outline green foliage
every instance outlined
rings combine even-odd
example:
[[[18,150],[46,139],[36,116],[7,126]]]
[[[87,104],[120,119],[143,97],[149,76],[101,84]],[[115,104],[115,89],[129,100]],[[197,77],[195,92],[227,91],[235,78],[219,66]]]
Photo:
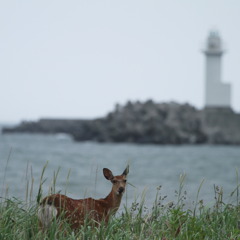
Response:
[[[227,204],[223,202],[223,189],[214,185],[214,193],[213,197],[215,201],[211,208],[204,205],[203,201],[199,199],[200,192],[203,182],[201,183],[196,195],[196,200],[192,207],[187,204],[187,195],[184,188],[185,175],[181,175],[179,181],[179,187],[176,192],[176,199],[172,202],[166,202],[167,196],[161,196],[161,185],[157,189],[155,201],[151,207],[145,205],[144,197],[139,202],[135,201],[129,208],[125,206],[121,213],[117,217],[112,217],[107,225],[103,223],[94,227],[90,220],[86,219],[84,225],[74,233],[67,223],[56,218],[49,229],[44,232],[40,230],[37,215],[38,207],[42,197],[42,186],[45,181],[43,176],[47,165],[45,165],[40,179],[39,189],[35,201],[29,201],[34,198],[28,195],[28,187],[25,202],[15,198],[1,198],[0,205],[0,240],[28,240],[32,239],[41,240],[64,240],[62,239],[76,240],[85,239],[83,240],[127,239],[140,240],[151,239],[169,240],[174,239],[191,240],[214,239],[219,240],[224,239],[240,240],[240,216],[239,193],[238,189],[239,185],[237,180],[237,186],[232,193],[230,197],[236,197],[235,204]],[[55,192],[55,186],[59,169],[54,173],[52,184],[50,187],[50,193]],[[146,197],[146,191],[142,194]]]
[[[71,240],[78,239],[167,239],[192,239],[196,240],[209,239],[240,239],[240,205],[224,204],[219,196],[215,196],[216,202],[212,208],[206,208],[201,201],[194,206],[194,211],[185,208],[183,203],[179,204],[181,197],[177,196],[176,204],[172,203],[163,203],[165,198],[160,195],[160,189],[158,189],[155,203],[151,209],[147,208],[142,200],[140,203],[134,202],[130,208],[125,208],[119,217],[112,217],[107,225],[103,224],[97,227],[92,227],[91,223],[87,222],[76,232],[72,232],[69,226],[64,222],[60,224],[56,219],[46,233],[39,230],[37,215],[37,203],[31,206],[17,199],[6,199],[1,201],[0,206],[0,239],[8,240],[17,239],[15,240],[46,239],[67,239]],[[220,195],[221,191],[216,193]]]

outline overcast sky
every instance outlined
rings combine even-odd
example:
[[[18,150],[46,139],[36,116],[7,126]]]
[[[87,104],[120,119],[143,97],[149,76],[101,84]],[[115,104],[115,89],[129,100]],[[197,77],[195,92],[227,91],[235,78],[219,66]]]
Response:
[[[233,88],[232,99],[232,106],[236,111],[240,112],[240,0],[234,0],[117,0],[84,0],[53,0],[15,0],[0,0],[0,122],[17,122],[23,120],[35,120],[42,117],[81,118],[90,118],[102,116],[113,109],[116,103],[124,104],[128,100],[139,100],[144,101],[150,98],[158,102],[176,101],[182,103],[187,102],[199,108],[204,107],[204,78],[205,58],[201,52],[210,29],[217,29],[224,42],[227,52],[223,58],[222,81],[231,83]]]

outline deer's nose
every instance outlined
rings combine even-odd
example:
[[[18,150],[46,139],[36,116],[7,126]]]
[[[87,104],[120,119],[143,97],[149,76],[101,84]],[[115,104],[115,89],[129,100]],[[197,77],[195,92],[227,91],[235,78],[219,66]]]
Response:
[[[124,188],[122,187],[120,187],[118,191],[119,193],[123,193],[124,192]]]

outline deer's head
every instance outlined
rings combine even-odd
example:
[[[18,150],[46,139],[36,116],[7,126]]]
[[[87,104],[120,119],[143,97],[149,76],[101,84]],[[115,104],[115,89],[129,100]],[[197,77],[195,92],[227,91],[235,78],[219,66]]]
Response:
[[[124,193],[127,181],[127,176],[129,172],[129,166],[127,166],[127,167],[121,175],[115,176],[112,174],[111,170],[110,170],[106,168],[103,169],[103,173],[106,179],[112,182],[113,186],[112,187],[113,192],[117,195],[121,196]]]

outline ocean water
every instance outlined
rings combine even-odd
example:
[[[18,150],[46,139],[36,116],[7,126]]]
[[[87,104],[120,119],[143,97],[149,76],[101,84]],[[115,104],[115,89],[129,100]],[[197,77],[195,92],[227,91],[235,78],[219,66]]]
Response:
[[[117,175],[121,174],[127,165],[131,165],[128,180],[131,185],[128,185],[123,201],[128,207],[136,198],[139,202],[145,195],[146,204],[150,205],[155,200],[157,189],[161,185],[160,195],[167,196],[165,202],[176,201],[175,191],[179,189],[179,177],[186,174],[183,191],[186,191],[187,204],[191,205],[196,198],[198,189],[202,181],[204,180],[198,199],[203,199],[205,203],[210,205],[214,203],[214,185],[218,186],[223,188],[225,202],[233,202],[235,198],[229,197],[232,191],[237,187],[237,183],[240,180],[236,173],[240,167],[240,146],[217,146],[201,145],[197,146],[185,145],[178,146],[166,145],[147,145],[102,143],[86,142],[74,142],[68,135],[14,134],[4,135],[0,134],[0,197],[16,197],[25,200],[28,188],[30,193],[31,184],[33,184],[32,199],[36,196],[38,189],[43,168],[47,164],[43,179],[43,194],[47,195],[53,185],[54,173],[57,177],[55,192],[67,193],[70,197],[77,198],[91,197],[98,198],[105,197],[110,191],[111,187],[111,183],[106,180],[102,173],[102,169],[106,167],[112,170],[113,174]]]

